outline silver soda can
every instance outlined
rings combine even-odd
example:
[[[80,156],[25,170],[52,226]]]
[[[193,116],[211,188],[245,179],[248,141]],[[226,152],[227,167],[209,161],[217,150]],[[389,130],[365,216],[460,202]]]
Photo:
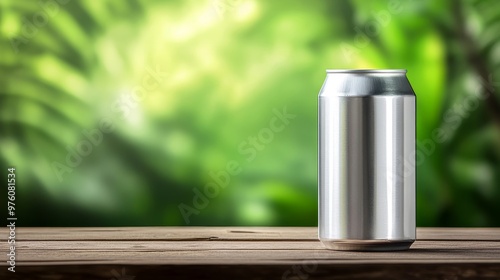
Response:
[[[319,152],[318,156],[319,210],[319,238],[326,248],[337,250],[370,251],[391,251],[408,249],[416,238],[415,145],[415,120],[416,96],[406,76],[406,70],[327,70],[327,76],[319,94]]]

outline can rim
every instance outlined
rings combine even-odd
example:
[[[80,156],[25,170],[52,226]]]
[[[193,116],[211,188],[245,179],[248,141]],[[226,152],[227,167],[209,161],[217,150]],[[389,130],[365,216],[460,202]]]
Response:
[[[407,69],[327,69],[326,72],[329,73],[376,73],[374,74],[381,73],[407,73]]]

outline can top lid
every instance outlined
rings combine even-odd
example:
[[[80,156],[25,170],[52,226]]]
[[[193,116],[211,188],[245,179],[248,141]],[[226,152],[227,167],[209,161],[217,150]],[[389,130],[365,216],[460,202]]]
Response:
[[[325,81],[319,95],[322,96],[348,96],[352,97],[359,96],[392,95],[407,95],[416,96],[406,76],[406,70],[386,69],[376,69],[342,70],[327,70],[327,73]]]
[[[408,71],[405,69],[327,69],[326,72],[329,73],[342,73],[363,74],[367,74],[374,73],[372,74],[387,73],[405,73]]]

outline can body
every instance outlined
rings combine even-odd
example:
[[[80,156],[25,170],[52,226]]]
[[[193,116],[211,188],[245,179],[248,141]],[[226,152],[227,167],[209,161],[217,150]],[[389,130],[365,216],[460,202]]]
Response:
[[[319,239],[328,249],[372,251],[401,250],[408,249],[415,239],[416,225],[416,199],[415,186],[416,182],[415,161],[415,120],[416,98],[407,78],[405,70],[327,70],[327,76],[319,95],[318,128],[319,153],[318,158],[319,210]]]

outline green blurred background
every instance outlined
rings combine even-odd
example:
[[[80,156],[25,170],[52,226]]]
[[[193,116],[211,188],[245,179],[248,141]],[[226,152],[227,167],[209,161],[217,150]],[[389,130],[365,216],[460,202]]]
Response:
[[[15,166],[17,178],[16,210],[19,225],[32,226],[207,225],[269,225],[312,226],[317,224],[317,95],[328,68],[405,68],[417,95],[418,140],[417,219],[419,226],[500,226],[500,72],[500,1],[319,1],[280,0],[102,1],[51,0],[33,1],[3,0],[0,4],[0,167],[6,179],[7,167]],[[295,116],[284,121],[278,117],[284,112]],[[6,205],[6,190],[1,196],[1,205]],[[441,141],[434,141],[433,133],[439,133]],[[270,130],[272,121],[281,131]]]

